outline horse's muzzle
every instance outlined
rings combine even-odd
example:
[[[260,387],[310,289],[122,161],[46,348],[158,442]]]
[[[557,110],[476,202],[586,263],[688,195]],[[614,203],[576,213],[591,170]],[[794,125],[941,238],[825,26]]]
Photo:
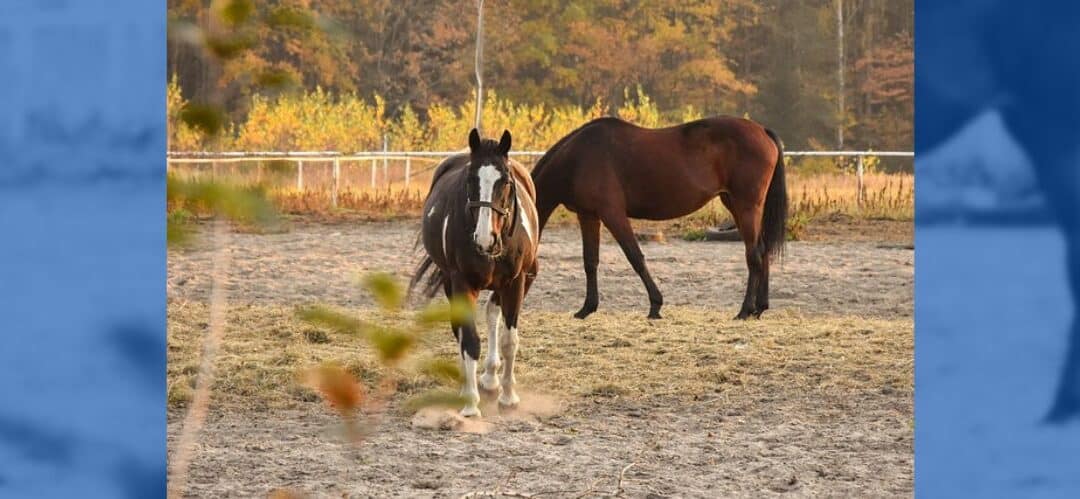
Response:
[[[482,245],[474,243],[474,250],[480,255],[492,259],[498,258],[503,253],[503,245],[501,239],[496,239],[490,246],[486,247]]]

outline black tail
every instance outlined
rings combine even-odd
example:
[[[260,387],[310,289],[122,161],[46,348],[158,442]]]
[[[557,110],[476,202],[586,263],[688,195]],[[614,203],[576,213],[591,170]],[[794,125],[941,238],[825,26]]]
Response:
[[[788,216],[788,196],[786,186],[783,147],[779,138],[772,130],[766,129],[765,131],[775,143],[778,151],[778,156],[771,181],[767,191],[762,220],[761,242],[767,255],[778,256],[782,255],[786,238],[786,227]]]
[[[411,301],[419,284],[419,294],[425,302],[433,298],[445,285],[445,275],[434,263],[430,256],[425,255],[417,266],[413,276],[410,280],[407,292],[407,301]],[[422,243],[419,235],[414,246],[414,250]]]

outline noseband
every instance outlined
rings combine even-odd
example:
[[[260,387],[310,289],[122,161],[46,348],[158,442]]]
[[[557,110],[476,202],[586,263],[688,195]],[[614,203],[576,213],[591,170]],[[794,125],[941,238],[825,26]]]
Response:
[[[517,213],[511,213],[510,207],[503,207],[497,206],[490,201],[475,200],[467,200],[466,205],[467,209],[487,207],[505,219],[511,219],[502,228],[503,235],[513,235],[517,220],[515,218]],[[517,188],[516,181],[514,181],[511,173],[507,172],[507,176],[510,183],[510,194],[513,206],[517,207]],[[492,255],[487,255],[491,258],[501,256],[501,248],[499,253]]]
[[[485,207],[489,208],[504,217],[508,215],[509,211],[505,208],[495,206],[492,202],[488,201],[469,201],[467,204],[467,208],[476,208]]]

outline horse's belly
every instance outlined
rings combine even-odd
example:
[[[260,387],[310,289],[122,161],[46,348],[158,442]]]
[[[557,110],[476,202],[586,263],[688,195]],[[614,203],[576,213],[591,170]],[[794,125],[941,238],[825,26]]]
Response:
[[[667,220],[686,216],[693,213],[704,206],[715,197],[715,194],[705,195],[698,195],[684,196],[674,199],[670,196],[666,199],[658,199],[653,202],[640,202],[635,205],[628,206],[627,214],[629,218],[652,220]]]

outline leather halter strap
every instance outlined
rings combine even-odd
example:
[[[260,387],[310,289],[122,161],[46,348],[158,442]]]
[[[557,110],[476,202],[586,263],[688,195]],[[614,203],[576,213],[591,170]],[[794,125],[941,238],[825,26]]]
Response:
[[[489,208],[502,216],[508,216],[508,210],[504,208],[498,207],[489,201],[470,201],[466,204],[468,208],[476,208],[485,207]]]

